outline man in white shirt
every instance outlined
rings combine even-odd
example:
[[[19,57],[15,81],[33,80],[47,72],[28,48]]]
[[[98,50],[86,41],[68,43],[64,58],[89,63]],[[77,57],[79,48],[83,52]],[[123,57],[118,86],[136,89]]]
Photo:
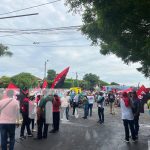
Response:
[[[87,97],[88,99],[88,104],[89,102],[88,106],[88,110],[90,111],[90,118],[92,115],[92,110],[95,99],[93,94],[90,93]]]
[[[15,99],[13,98],[14,92],[13,90],[8,90],[7,93],[8,98],[0,100],[0,119],[1,135],[1,146],[2,150],[7,150],[7,141],[9,136],[10,141],[9,150],[14,150],[15,138],[15,133],[16,123],[19,122],[19,102]]]

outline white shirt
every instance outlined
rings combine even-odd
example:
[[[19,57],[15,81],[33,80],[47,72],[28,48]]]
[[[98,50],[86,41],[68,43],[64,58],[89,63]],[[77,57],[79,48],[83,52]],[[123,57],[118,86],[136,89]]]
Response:
[[[89,104],[93,104],[94,102],[94,96],[87,96]]]
[[[69,102],[70,96],[65,96],[61,98],[61,107],[68,107],[69,106]]]
[[[37,105],[35,102],[36,101],[29,101],[29,118],[31,119],[35,119],[36,115]]]
[[[19,106],[19,101],[17,101],[17,100],[13,98],[13,100],[11,100],[11,102],[3,109],[2,110],[0,116],[0,124],[16,124],[16,121],[19,121],[19,109],[20,111]],[[10,98],[8,98],[0,100],[0,109],[3,108],[4,105],[10,101]]]
[[[75,95],[74,100],[73,98],[73,102],[79,102],[79,95]]]
[[[124,121],[125,119],[128,120],[133,120],[134,118],[132,110],[130,106],[128,107],[126,107],[124,102],[122,98],[120,101],[121,108],[122,118]]]

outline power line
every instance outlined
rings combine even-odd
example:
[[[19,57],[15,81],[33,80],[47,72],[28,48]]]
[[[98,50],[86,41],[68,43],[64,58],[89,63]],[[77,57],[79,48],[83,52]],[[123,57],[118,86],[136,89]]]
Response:
[[[18,15],[5,17],[0,17],[0,19],[4,19],[13,18],[22,17],[29,16],[38,15],[38,13],[34,13],[30,14]]]
[[[41,35],[44,34],[61,34],[59,33],[63,34],[61,33],[67,34],[80,31],[80,26],[66,26],[68,27],[63,27],[49,28],[33,29],[2,29],[1,27],[0,32],[0,33],[4,33],[15,34],[37,34],[35,35],[39,34]],[[5,36],[7,35],[2,35]],[[8,34],[7,36],[9,36]],[[11,34],[10,36],[12,36]]]
[[[4,44],[4,45],[18,47],[34,47],[38,48],[39,46],[39,48],[44,47],[58,47],[62,48],[63,47],[86,47],[91,45],[45,45],[41,46],[33,45],[24,45],[10,44]]]
[[[34,8],[46,5],[58,2],[58,1],[62,1],[60,0],[57,0],[50,2],[37,5],[29,7],[28,7],[21,9],[16,10],[5,13],[0,14],[0,15],[4,15],[16,12],[23,11],[25,10]]]
[[[71,31],[73,32],[69,31],[71,32],[67,31],[61,32],[63,31],[60,32],[56,31],[58,32],[51,31],[53,32],[46,32],[48,33],[44,32],[46,33],[42,32],[44,33],[40,32],[30,32],[32,33],[27,32],[23,32],[19,33],[21,32],[16,33],[18,32],[14,33],[7,34],[4,32],[3,34],[5,35],[1,35],[0,38],[3,37],[10,37],[17,36],[28,35],[32,35],[36,34],[37,37],[37,35],[42,36],[52,35],[55,34],[53,35],[61,34],[66,36],[69,35],[73,35],[77,33],[75,32]]]
[[[38,28],[24,29],[18,29],[4,28],[0,28],[0,32],[4,31],[4,32],[8,31],[11,32],[15,31],[13,32],[18,31],[48,31],[63,30],[73,30],[80,29],[81,25],[78,25],[74,26],[68,26],[60,27],[46,28]]]
[[[36,41],[40,44],[41,43],[50,43],[61,42],[68,41],[72,41],[81,40],[78,38],[73,39],[69,38],[71,39],[66,39],[58,40],[60,39],[53,41],[46,41],[48,42]]]

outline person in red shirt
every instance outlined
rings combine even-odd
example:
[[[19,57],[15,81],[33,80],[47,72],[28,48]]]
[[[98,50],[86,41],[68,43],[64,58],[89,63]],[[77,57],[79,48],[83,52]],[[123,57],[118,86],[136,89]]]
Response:
[[[23,120],[21,127],[20,135],[20,139],[25,139],[26,137],[24,135],[25,127],[26,127],[28,135],[28,137],[32,137],[33,136],[30,129],[30,125],[29,110],[29,93],[27,93],[26,92],[25,97],[21,103],[21,112]]]
[[[52,104],[53,102],[53,129],[49,132],[51,133],[55,133],[59,131],[59,127],[60,117],[60,110],[61,102],[59,96],[55,94],[54,97]]]

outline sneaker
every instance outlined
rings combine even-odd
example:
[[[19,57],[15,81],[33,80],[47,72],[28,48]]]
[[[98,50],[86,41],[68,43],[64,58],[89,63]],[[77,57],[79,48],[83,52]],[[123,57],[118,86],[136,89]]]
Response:
[[[134,143],[138,141],[138,139],[132,139],[133,144]]]
[[[123,140],[127,143],[129,143],[129,140],[125,139]]]
[[[82,117],[83,119],[87,119],[87,117]]]
[[[21,141],[22,140],[26,139],[26,137],[24,136],[20,136]]]
[[[36,132],[36,130],[34,129],[32,129],[32,132]]]

